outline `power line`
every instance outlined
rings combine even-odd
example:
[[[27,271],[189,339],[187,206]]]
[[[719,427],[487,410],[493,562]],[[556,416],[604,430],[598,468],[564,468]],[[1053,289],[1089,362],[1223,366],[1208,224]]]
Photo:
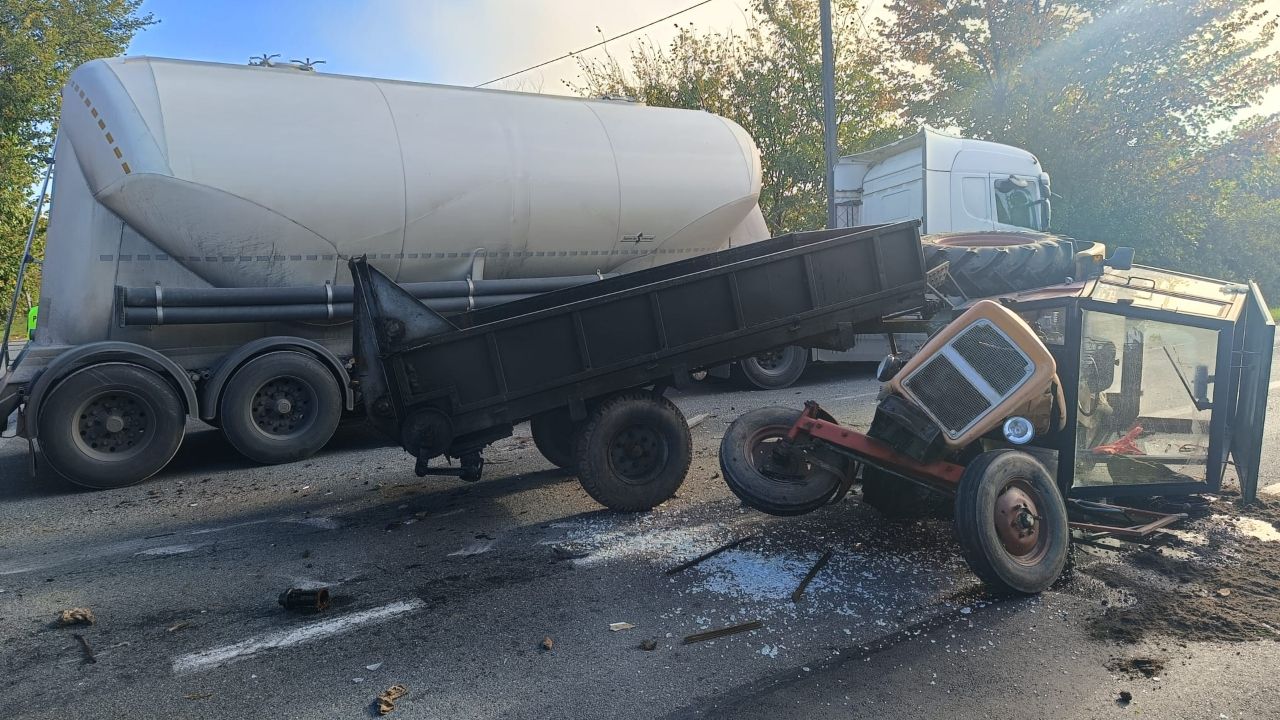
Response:
[[[685,13],[712,2],[712,0],[701,0],[700,2],[668,15],[627,31],[603,40],[576,51],[572,51],[560,56],[479,84],[473,87],[480,88],[559,61],[604,45],[610,42],[647,28]]]

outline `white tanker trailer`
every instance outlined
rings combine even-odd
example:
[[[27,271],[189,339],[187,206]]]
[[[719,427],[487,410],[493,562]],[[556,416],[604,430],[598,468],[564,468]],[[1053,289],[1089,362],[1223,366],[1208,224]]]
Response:
[[[442,86],[256,67],[132,57],[92,61],[75,70],[65,85],[36,336],[0,369],[0,418],[10,418],[10,429],[35,440],[50,465],[73,481],[93,488],[132,484],[160,470],[178,451],[187,417],[218,425],[235,448],[255,461],[274,463],[304,458],[323,446],[354,399],[349,380],[351,291],[344,261],[359,255],[439,309],[469,309],[612,273],[627,272],[768,237],[757,203],[761,180],[759,152],[742,127],[713,114],[617,102]]]

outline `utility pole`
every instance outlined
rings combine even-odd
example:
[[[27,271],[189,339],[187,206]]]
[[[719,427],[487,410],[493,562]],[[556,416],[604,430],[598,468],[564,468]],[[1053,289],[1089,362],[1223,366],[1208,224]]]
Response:
[[[827,228],[835,228],[837,223],[837,212],[835,198],[835,165],[837,160],[834,73],[831,6],[830,0],[819,0],[820,12],[823,107],[825,173],[825,183],[827,206]]]

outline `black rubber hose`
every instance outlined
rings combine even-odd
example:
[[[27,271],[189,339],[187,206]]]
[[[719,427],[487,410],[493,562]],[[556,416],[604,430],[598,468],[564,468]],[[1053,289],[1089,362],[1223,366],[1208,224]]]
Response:
[[[128,308],[152,308],[158,305],[166,308],[277,305],[316,305],[352,302],[352,287],[348,285],[334,285],[327,290],[325,286],[224,288],[188,288],[159,286],[118,288],[122,306]],[[401,284],[403,288],[420,299],[442,299],[475,296],[494,296],[536,294],[580,285],[600,279],[597,275],[524,278],[474,281],[469,288],[467,281],[444,281]]]
[[[122,314],[122,325],[135,326],[303,321],[321,322],[351,320],[353,313],[353,304],[336,302],[331,305],[319,304],[293,304],[196,307],[124,307]],[[470,304],[466,297],[428,299],[423,302],[427,307],[444,314],[459,313],[467,310],[489,307],[530,297],[535,293],[523,294],[495,295],[472,298]]]

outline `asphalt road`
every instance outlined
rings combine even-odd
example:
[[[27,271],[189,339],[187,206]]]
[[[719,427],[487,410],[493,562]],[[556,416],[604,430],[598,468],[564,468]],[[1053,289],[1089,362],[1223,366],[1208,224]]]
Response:
[[[1081,573],[1035,599],[999,600],[987,597],[958,554],[945,522],[888,523],[854,497],[801,518],[775,519],[741,507],[719,479],[716,452],[725,425],[747,408],[817,399],[843,422],[868,424],[877,387],[867,368],[818,366],[791,390],[753,394],[714,384],[672,396],[688,416],[709,415],[694,429],[695,463],[678,497],[649,513],[626,515],[602,510],[534,451],[525,426],[489,451],[485,480],[417,479],[410,458],[357,428],[344,430],[325,452],[307,462],[262,468],[240,460],[214,430],[195,431],[165,474],[130,489],[92,493],[76,491],[45,473],[29,478],[25,442],[0,440],[0,718],[371,717],[375,695],[395,683],[407,687],[393,718],[613,717],[1112,717],[1131,711],[1157,717],[1277,717],[1277,642],[1209,644],[1157,638],[1132,647],[1090,639],[1084,623],[1108,602],[1108,590]],[[287,614],[275,602],[284,588],[310,585],[331,587],[334,605],[322,615]],[[1119,677],[1104,665],[1117,655],[1146,653],[1165,659],[1159,679]],[[752,620],[763,621],[761,629],[688,646],[680,641],[687,634]],[[663,570],[733,538],[759,537],[682,573],[666,575]],[[98,623],[73,629],[51,626],[58,610],[91,607]],[[836,553],[797,604],[788,596],[827,547]],[[1280,481],[1270,450],[1262,484]],[[85,638],[97,661],[89,664],[75,633]],[[1120,689],[1134,695],[1127,708],[1114,702]],[[1102,552],[1078,562],[1110,562]]]

